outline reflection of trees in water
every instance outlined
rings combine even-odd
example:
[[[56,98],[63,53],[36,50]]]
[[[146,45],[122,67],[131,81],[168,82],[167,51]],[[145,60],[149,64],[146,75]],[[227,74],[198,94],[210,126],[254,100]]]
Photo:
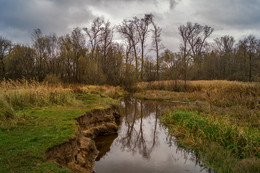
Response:
[[[167,104],[163,105],[155,102],[150,102],[138,101],[134,99],[125,99],[122,106],[125,117],[123,119],[121,132],[120,136],[116,140],[116,144],[121,147],[122,152],[126,150],[133,153],[139,152],[144,158],[149,159],[154,148],[159,141],[157,132],[159,123],[158,117],[164,108],[171,108],[172,105]],[[175,151],[176,155],[172,155],[173,159],[177,161],[180,159],[181,154],[185,160],[185,164],[189,159],[196,165],[200,165],[202,170],[200,171],[205,170],[209,173],[215,173],[211,170],[209,168],[203,167],[198,155],[190,150],[184,148],[179,146],[176,142],[175,137],[167,133],[166,141],[169,146],[173,149],[172,145],[177,147]],[[150,134],[147,133],[147,127],[144,126],[148,116],[154,116],[154,120],[152,126],[153,126],[152,130]],[[143,132],[146,131],[146,133]]]
[[[124,111],[123,109],[125,116],[123,122],[125,127],[122,127],[123,133],[118,139],[117,141],[120,146],[122,150],[127,150],[133,152],[133,154],[137,152],[137,151],[145,158],[149,159],[151,153],[153,149],[156,144],[157,133],[156,133],[158,121],[158,106],[153,104],[147,104],[143,103],[143,101],[138,102],[137,100],[130,100],[126,99],[125,102],[124,107]],[[155,119],[151,136],[152,136],[152,140],[150,136],[145,136],[144,129],[144,119],[148,116],[149,116],[154,113],[155,115]]]

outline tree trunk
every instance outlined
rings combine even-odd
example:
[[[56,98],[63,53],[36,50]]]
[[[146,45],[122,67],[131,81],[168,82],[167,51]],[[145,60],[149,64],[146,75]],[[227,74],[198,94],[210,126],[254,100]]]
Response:
[[[143,79],[143,72],[144,58],[144,43],[142,43],[141,47],[142,45],[141,51],[142,55],[141,53],[141,59],[142,57],[141,62],[141,82]]]
[[[252,82],[252,55],[250,52],[249,57],[249,82]]]
[[[156,61],[157,65],[157,70],[156,68],[157,72],[157,80],[159,80],[159,50],[158,43],[156,40],[156,53],[157,63]]]

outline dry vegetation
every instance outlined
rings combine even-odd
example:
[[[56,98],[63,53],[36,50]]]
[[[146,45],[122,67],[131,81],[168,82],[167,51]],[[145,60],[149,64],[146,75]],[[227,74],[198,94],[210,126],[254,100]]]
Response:
[[[33,81],[22,80],[18,81],[9,80],[7,81],[3,80],[0,84],[0,127],[11,127],[17,123],[21,123],[21,121],[24,121],[25,116],[19,117],[16,112],[27,108],[38,107],[42,107],[60,105],[64,106],[67,105],[75,105],[80,104],[76,98],[81,96],[76,96],[75,94],[85,93],[86,94],[97,94],[103,97],[107,96],[112,98],[116,98],[122,95],[123,91],[120,87],[106,86],[102,86],[70,85],[64,86],[61,84],[55,84],[46,82],[42,83],[33,80]]]
[[[260,83],[250,83],[223,81],[187,81],[186,93],[183,81],[177,81],[177,87],[173,81],[161,81],[150,83],[146,82],[138,83],[136,87],[138,92],[134,95],[139,98],[173,102],[181,104],[168,113],[161,119],[174,135],[178,137],[180,144],[195,149],[200,153],[203,160],[213,168],[220,172],[258,172],[260,169],[260,93]]]
[[[254,92],[254,94],[260,94],[259,87],[260,89],[260,83],[256,82],[250,82],[252,83],[246,82],[231,81],[221,80],[198,80],[196,81],[187,81],[186,85],[186,92],[202,91],[203,92],[227,92],[231,91],[240,92]],[[185,91],[185,82],[182,80],[172,81],[174,80],[168,80],[164,81],[144,82],[137,83],[136,88],[140,90],[144,89],[147,90],[163,90],[180,92]]]
[[[213,115],[219,116],[220,115],[224,116],[228,115],[233,122],[242,125],[249,126],[260,127],[259,119],[260,113],[260,83],[245,83],[241,82],[219,81],[187,81],[187,92],[174,92],[174,81],[160,81],[158,82],[145,83],[143,82],[136,85],[139,91],[134,95],[139,98],[161,100],[166,100],[176,102],[185,102],[191,105],[187,106],[198,111]],[[184,88],[184,81],[178,81],[178,87]]]
[[[77,129],[75,118],[85,113],[94,109],[104,109],[119,103],[113,99],[123,94],[123,92],[119,87],[105,86],[93,86],[52,83],[46,81],[42,83],[35,81],[20,80],[20,81],[5,80],[0,83],[0,168],[0,172],[65,172],[54,163],[46,163],[45,157],[45,153],[48,149],[65,142],[70,138],[74,136]]]
[[[93,85],[84,85],[76,88],[81,90],[81,92],[92,93],[101,93],[103,95],[108,96],[112,98],[117,98],[123,96],[125,91],[121,89],[118,85],[117,87],[105,85],[101,86]]]
[[[74,97],[70,94],[71,89],[62,87],[61,85],[48,85],[47,83],[43,84],[35,81],[28,81],[24,80],[20,81],[14,81],[10,80],[8,81],[2,81],[0,84],[0,126],[3,127],[9,128],[16,125],[17,123],[21,123],[26,120],[26,117],[22,115],[17,115],[17,111],[32,107],[40,107],[56,105],[60,105],[73,104],[77,102]]]

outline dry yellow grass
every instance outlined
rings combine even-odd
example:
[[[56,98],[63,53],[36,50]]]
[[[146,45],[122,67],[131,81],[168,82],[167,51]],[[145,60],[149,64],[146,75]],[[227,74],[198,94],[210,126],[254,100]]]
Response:
[[[113,86],[106,85],[102,86],[92,85],[83,85],[76,88],[82,91],[80,92],[90,93],[94,94],[97,93],[105,95],[112,98],[116,98],[123,95],[124,93],[123,89],[118,86],[117,87]]]
[[[118,97],[124,94],[124,91],[120,87],[108,86],[82,85],[84,84],[60,84],[62,83],[52,84],[45,82],[41,83],[34,80],[29,81],[24,79],[22,80],[16,80],[18,81],[10,80],[5,80],[0,83],[0,99],[13,105],[22,104],[24,105],[33,104],[33,106],[38,106],[38,104],[43,105],[47,104],[52,101],[59,104],[65,104],[73,101],[73,97],[71,97],[71,93],[81,93],[98,94],[108,96],[114,98]]]
[[[183,81],[178,81],[179,85],[179,92],[174,92],[174,81],[159,81],[150,83],[146,82],[138,83],[137,86],[139,92],[135,93],[135,97],[140,98],[146,99],[161,100],[167,100],[173,102],[185,102],[189,103],[188,108],[195,109],[199,112],[203,112],[211,115],[224,116],[228,115],[233,122],[241,125],[242,126],[247,126],[256,127],[260,128],[260,87],[259,83],[248,83],[232,81],[187,81],[187,92],[181,92],[185,90],[184,89]]]
[[[209,80],[201,80],[197,81],[187,81],[187,92],[201,91],[206,92],[210,91],[211,92],[228,92],[230,91],[235,92],[233,91],[240,92],[252,92],[255,94],[260,94],[260,83],[254,82],[250,83],[248,82],[228,81],[224,80],[213,80],[207,81]],[[150,89],[159,90],[178,91],[185,91],[185,85],[184,81],[180,80],[177,81],[177,85],[175,87],[175,81],[171,80],[166,80],[168,81],[163,81],[145,82],[141,82],[136,85],[137,89]]]
[[[17,111],[22,110],[26,108],[33,107],[39,107],[57,105],[75,104],[78,101],[70,94],[72,90],[69,88],[63,88],[61,84],[55,85],[50,85],[47,83],[40,83],[36,81],[31,81],[23,80],[17,81],[9,80],[7,81],[5,80],[0,83],[0,127],[6,126],[6,127],[14,125],[21,120],[25,119],[25,117],[18,116]]]
[[[39,107],[58,105],[76,105],[80,106],[80,102],[77,98],[77,95],[85,95],[86,98],[88,94],[92,94],[99,95],[102,97],[107,97],[116,98],[122,95],[123,91],[120,87],[106,86],[81,85],[81,84],[66,85],[58,83],[59,84],[51,84],[47,82],[40,83],[34,80],[30,81],[24,80],[15,81],[11,80],[5,80],[0,83],[0,125],[7,124],[6,122],[8,121],[14,124],[21,118],[16,115],[17,110],[22,110],[26,108]]]

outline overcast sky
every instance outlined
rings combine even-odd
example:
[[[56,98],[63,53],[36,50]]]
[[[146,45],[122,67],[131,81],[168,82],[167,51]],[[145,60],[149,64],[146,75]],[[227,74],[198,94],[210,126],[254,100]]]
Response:
[[[33,29],[40,28],[45,34],[52,33],[59,35],[70,33],[76,27],[87,27],[93,19],[98,16],[109,20],[114,24],[120,24],[123,19],[130,19],[134,16],[141,17],[146,13],[153,13],[158,24],[163,30],[162,39],[166,48],[177,51],[180,43],[180,37],[178,34],[178,26],[187,22],[196,22],[202,25],[209,25],[216,29],[209,40],[226,35],[234,36],[236,41],[248,35],[252,34],[260,39],[260,0],[0,0],[0,36],[13,40],[14,42],[27,44],[31,44],[31,34]]]

